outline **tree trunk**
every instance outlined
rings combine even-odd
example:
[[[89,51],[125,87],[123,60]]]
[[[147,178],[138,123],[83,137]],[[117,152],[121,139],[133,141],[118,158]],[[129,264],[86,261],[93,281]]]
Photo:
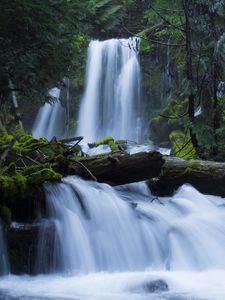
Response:
[[[192,53],[191,32],[190,15],[191,11],[192,1],[189,1],[183,0],[183,8],[185,16],[185,25],[186,45],[186,68],[187,78],[189,82],[191,85],[191,91],[188,97],[188,114],[191,124],[193,124],[195,115],[195,98],[194,94],[193,89],[195,85],[193,73]],[[198,142],[196,136],[193,132],[192,128],[190,126],[190,133],[191,141],[195,149],[197,150],[198,146]]]
[[[155,151],[146,153],[146,152],[129,155],[114,155],[102,157],[97,157],[85,159],[77,162],[72,162],[69,166],[66,171],[68,175],[78,175],[86,179],[91,179],[95,178],[99,182],[103,182],[108,183],[112,185],[118,185],[141,181],[151,178],[159,176],[161,168],[164,163],[164,159],[160,153]]]
[[[158,179],[150,180],[149,184],[151,189],[153,193],[159,196],[171,195],[178,188],[185,183],[189,183],[201,192],[207,194],[215,195],[220,196],[225,196],[225,163],[215,162],[211,161],[193,160],[185,160],[175,157],[168,157],[164,156],[165,162],[162,168],[161,173]]]

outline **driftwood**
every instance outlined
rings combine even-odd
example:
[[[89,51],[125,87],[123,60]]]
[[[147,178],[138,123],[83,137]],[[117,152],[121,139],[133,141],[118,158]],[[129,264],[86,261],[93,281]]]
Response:
[[[208,161],[198,160],[186,160],[175,157],[164,156],[165,163],[162,168],[160,176],[156,179],[150,180],[149,184],[151,189],[154,194],[160,196],[171,195],[178,188],[182,185],[186,183],[190,184],[201,192],[207,194],[215,195],[220,196],[225,196],[225,163],[219,162]]]

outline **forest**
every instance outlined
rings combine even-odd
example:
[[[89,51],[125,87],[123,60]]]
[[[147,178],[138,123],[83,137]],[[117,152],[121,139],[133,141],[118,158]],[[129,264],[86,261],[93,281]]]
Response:
[[[0,0],[0,244],[0,274],[4,279],[0,285],[0,299],[44,299],[92,299],[83,286],[93,280],[100,287],[92,290],[95,299],[145,299],[146,293],[158,295],[148,299],[222,299],[225,294],[219,279],[218,295],[209,289],[210,298],[206,297],[207,289],[200,287],[193,296],[186,285],[179,290],[177,272],[190,269],[195,275],[186,274],[191,287],[194,281],[204,282],[204,278],[197,271],[219,270],[224,273],[222,262],[225,252],[224,217],[225,175],[225,4],[223,0],[29,0]],[[68,281],[61,291],[48,292],[47,282],[42,296],[41,289],[42,280],[57,285],[55,274],[74,278],[74,287],[67,295]],[[38,278],[31,281],[31,290],[15,292],[18,281],[27,287],[27,279],[22,278],[21,274],[28,274]],[[141,276],[133,287],[134,279],[127,278],[126,272],[131,272],[132,276]],[[115,276],[122,276],[124,283],[122,292]],[[100,275],[110,286],[107,296]],[[16,274],[16,278],[4,278],[9,274]],[[125,289],[125,283],[132,286],[129,291]],[[171,271],[172,275],[165,275],[164,270]],[[208,247],[205,257],[200,255]],[[84,282],[80,282],[80,276],[85,276]],[[152,274],[157,270],[161,270],[159,275]]]

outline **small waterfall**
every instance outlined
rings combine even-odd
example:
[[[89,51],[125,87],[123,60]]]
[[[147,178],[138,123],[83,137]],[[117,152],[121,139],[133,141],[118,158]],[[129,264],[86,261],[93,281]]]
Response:
[[[50,91],[51,96],[55,98],[56,99],[54,103],[53,104],[45,103],[39,110],[36,118],[34,124],[32,131],[33,136],[37,138],[46,138],[47,140],[51,140],[54,136],[59,137],[63,136],[63,126],[65,118],[65,110],[62,106],[59,100],[60,92],[59,88],[55,88]]]
[[[0,221],[0,275],[5,275],[9,273],[9,268],[7,252],[5,244],[4,236],[1,224],[1,219]]]
[[[114,39],[103,41],[92,41],[89,46],[88,53],[86,76],[86,88],[81,103],[78,121],[77,135],[83,135],[87,141],[94,141],[108,135],[110,135],[117,139],[141,140],[140,115],[140,68],[138,60],[139,38],[131,38],[129,39]]]
[[[67,177],[62,184],[54,185],[46,185],[46,189],[49,213],[55,229],[54,236],[49,244],[49,235],[42,232],[38,259],[39,271],[46,272],[46,257],[51,253],[52,259],[49,263],[47,271],[60,271],[78,273],[105,271],[137,271],[149,269],[160,270],[185,270],[198,271],[219,268],[225,269],[225,217],[224,202],[222,198],[202,195],[189,185],[183,186],[172,199],[164,198],[151,203],[151,197],[145,183],[133,184],[115,189],[105,184],[84,181],[75,177]]]
[[[168,103],[172,96],[172,80],[171,71],[170,52],[170,41],[169,39],[167,44],[166,59],[166,64],[161,75],[160,84],[160,97],[161,105],[164,106]]]

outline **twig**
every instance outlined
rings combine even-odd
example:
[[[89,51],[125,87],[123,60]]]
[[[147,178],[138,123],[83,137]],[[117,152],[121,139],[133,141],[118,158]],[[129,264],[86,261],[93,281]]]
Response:
[[[174,47],[182,46],[186,46],[186,42],[185,44],[170,44],[160,41],[149,38],[146,38],[137,34],[135,34],[129,30],[123,25],[123,28],[130,34],[136,37],[140,38],[149,42],[149,41],[154,43],[166,46],[176,46]]]
[[[183,117],[187,115],[188,113],[188,111],[185,112],[185,113],[179,116],[167,116],[160,114],[158,114],[159,116],[170,119],[178,119]]]
[[[171,26],[181,31],[186,32],[183,28],[180,28],[180,27],[173,24],[164,17],[151,5],[150,4],[150,8],[164,21]]]
[[[37,165],[40,165],[38,162],[26,155],[23,155],[19,153],[16,153],[17,156],[21,158],[21,160],[25,158],[26,159]]]
[[[84,168],[94,181],[97,181],[97,179],[92,173],[84,164],[79,161],[75,160],[76,161],[72,161],[78,164],[79,165]]]

